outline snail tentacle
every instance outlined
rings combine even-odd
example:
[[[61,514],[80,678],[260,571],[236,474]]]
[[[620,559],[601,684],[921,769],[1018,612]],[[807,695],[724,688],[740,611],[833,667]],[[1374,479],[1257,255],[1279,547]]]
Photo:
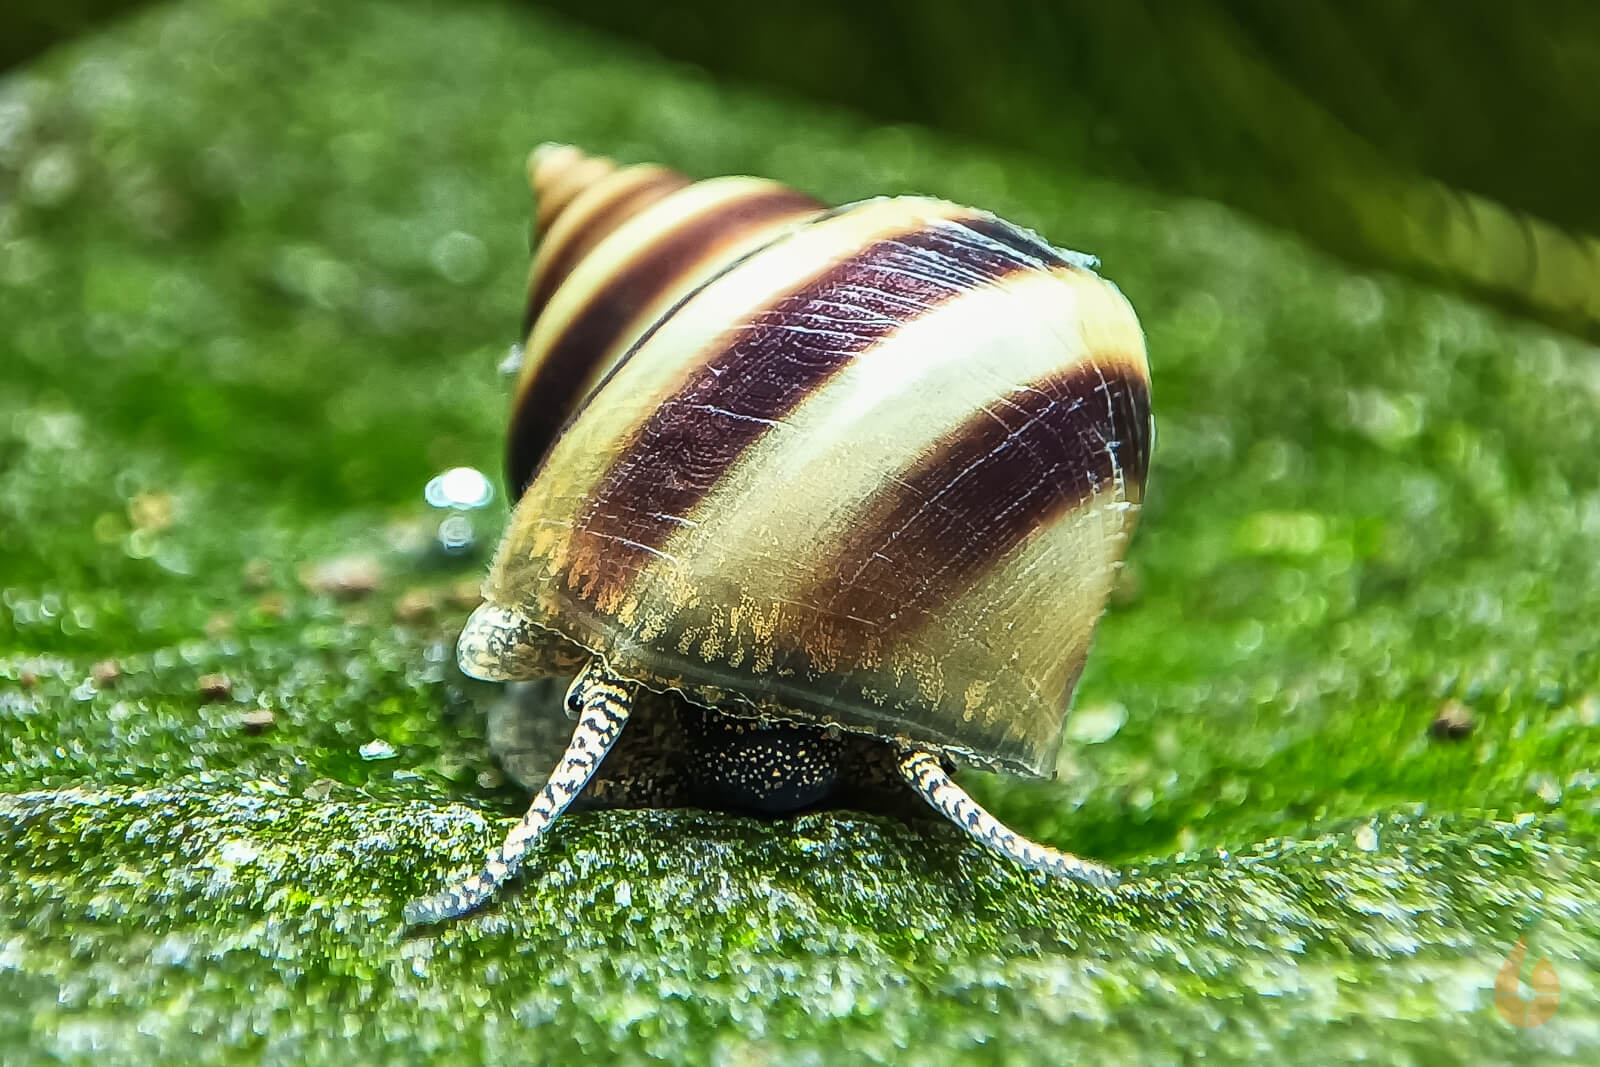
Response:
[[[1014,832],[989,813],[952,779],[934,752],[905,745],[899,752],[899,771],[907,783],[933,808],[979,843],[1027,868],[1067,878],[1099,888],[1113,889],[1120,881],[1119,875],[1110,868],[1032,841]]]
[[[502,844],[488,856],[482,871],[437,894],[408,903],[404,911],[405,922],[412,926],[427,925],[463,915],[482,905],[516,873],[531,848],[583,790],[621,734],[631,712],[633,685],[611,672],[599,657],[594,657],[572,684],[566,697],[567,707],[579,713],[578,722],[565,754],[519,823],[510,831]]]

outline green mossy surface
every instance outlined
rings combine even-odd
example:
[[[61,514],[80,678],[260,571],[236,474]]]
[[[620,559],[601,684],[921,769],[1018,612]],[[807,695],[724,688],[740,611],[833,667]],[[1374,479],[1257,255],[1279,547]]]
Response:
[[[0,84],[0,1042],[6,1060],[350,1062],[663,1057],[688,1062],[1183,1060],[1202,1048],[1235,1059],[1519,1062],[1600,1059],[1599,669],[1593,641],[1600,610],[1600,352],[1406,281],[1352,272],[1217,207],[1118,188],[1016,157],[725,87],[551,20],[492,8],[196,2],[165,8],[59,53]],[[1019,874],[948,832],[865,815],[816,814],[769,824],[696,811],[591,813],[564,819],[515,892],[471,919],[403,938],[400,906],[479,858],[522,804],[483,749],[483,689],[455,674],[450,649],[479,560],[445,564],[425,551],[423,482],[457,463],[497,471],[505,387],[495,374],[519,315],[529,209],[521,159],[538,140],[563,140],[692,172],[770,174],[831,200],[913,189],[981,204],[1100,257],[1147,325],[1159,429],[1150,496],[1125,587],[1103,627],[1055,783],[976,777],[972,788],[1020,831],[1123,866],[1126,885],[1111,896]],[[1560,1010],[1537,1030],[1510,1027],[1491,1006],[1494,974],[1521,936],[1559,975]],[[305,576],[322,562],[352,555],[383,567],[370,596],[340,599]],[[1471,734],[1437,741],[1428,727],[1446,701],[1472,708]],[[200,678],[216,672],[233,688],[208,702]],[[265,709],[275,725],[251,734],[243,716]]]

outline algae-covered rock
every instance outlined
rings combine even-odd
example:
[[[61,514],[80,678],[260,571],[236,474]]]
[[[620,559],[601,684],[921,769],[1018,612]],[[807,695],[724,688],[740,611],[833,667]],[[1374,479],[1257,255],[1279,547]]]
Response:
[[[1600,608],[1600,352],[1390,276],[1355,274],[1216,207],[1108,186],[1036,163],[729,88],[536,15],[372,3],[331,7],[238,1],[172,5],[48,58],[0,86],[0,1042],[6,1060],[321,1062],[646,1059],[698,1062],[1184,1060],[1202,1048],[1231,1059],[1527,1062],[1600,1056],[1596,836],[1600,677],[1592,639]],[[482,689],[455,673],[450,649],[483,561],[434,551],[422,485],[457,464],[496,470],[505,387],[493,370],[514,337],[526,260],[525,150],[557,139],[694,173],[767,173],[830,200],[911,189],[981,204],[1100,257],[1147,325],[1159,429],[1148,504],[1123,588],[1099,638],[1055,783],[976,777],[973,788],[1019,831],[1122,866],[1124,887],[1108,895],[1019,873],[945,829],[840,812],[763,822],[697,811],[589,813],[566,818],[500,903],[466,920],[402,937],[400,907],[482,856],[524,802],[488,759]],[[1521,993],[1492,989],[1519,939],[1528,944]],[[1554,1015],[1526,984],[1541,957],[1560,984]]]

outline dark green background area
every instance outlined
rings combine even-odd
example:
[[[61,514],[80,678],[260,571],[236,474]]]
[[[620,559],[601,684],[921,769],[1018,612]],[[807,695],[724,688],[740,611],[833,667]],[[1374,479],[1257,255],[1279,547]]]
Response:
[[[1097,165],[949,123],[896,123],[714,78],[624,41],[522,8],[236,1],[166,5],[27,63],[0,84],[0,1045],[11,1060],[330,1062],[656,1056],[691,1062],[1052,1062],[1063,1057],[1180,1061],[1200,1047],[1236,1059],[1532,1062],[1596,1058],[1600,673],[1591,637],[1600,612],[1599,352],[1566,334],[1390,272],[1355,269],[1229,208],[1111,177]],[[767,823],[702,812],[611,812],[565,818],[513,894],[470,920],[402,939],[399,907],[480,858],[523,804],[484,751],[486,689],[456,674],[450,651],[482,560],[446,563],[427,553],[421,485],[456,463],[498,470],[506,387],[493,370],[513,339],[526,263],[525,151],[548,139],[692,172],[769,174],[832,201],[910,189],[980,204],[1101,259],[1143,318],[1159,427],[1149,499],[1124,586],[1101,632],[1054,783],[974,777],[973,790],[1020,831],[1122,866],[1126,886],[1109,896],[1020,874],[946,830],[833,812]],[[1559,1012],[1535,1031],[1512,1028],[1491,1007],[1493,976],[1520,937],[1561,979]],[[349,555],[381,566],[374,590],[340,596],[311,572]],[[1452,742],[1429,728],[1450,704],[1469,706],[1476,726]],[[214,672],[233,682],[221,700],[201,692]],[[274,726],[252,734],[244,716],[266,709]]]
[[[904,122],[1026,152],[1044,162],[1171,192],[1212,197],[1292,230],[1352,261],[1422,276],[1594,338],[1600,335],[1600,200],[1592,191],[1600,157],[1600,7],[1583,0],[1510,5],[1493,0],[1456,0],[1446,6],[1415,0],[1240,0],[972,3],[961,0],[818,0],[796,5],[734,5],[715,0],[540,1],[516,6],[556,11],[729,78],[846,106],[881,121]],[[139,6],[126,0],[17,0],[0,17],[0,68],[114,13]]]
[[[1172,191],[1210,196],[1294,230],[1343,256],[1432,278],[1593,336],[1600,332],[1600,204],[1592,191],[1600,154],[1600,7],[1578,0],[1517,6],[1485,0],[1440,4],[1403,0],[1229,0],[973,4],[957,0],[821,1],[792,5],[661,4],[640,0],[598,5],[577,0],[544,0],[550,7],[722,72],[857,108],[881,119],[929,125],[969,138],[1026,151],[1043,162]]]

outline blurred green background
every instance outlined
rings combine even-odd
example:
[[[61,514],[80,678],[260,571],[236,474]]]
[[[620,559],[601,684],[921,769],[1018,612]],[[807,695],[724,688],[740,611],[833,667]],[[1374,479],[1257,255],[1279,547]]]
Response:
[[[1600,486],[1592,203],[1583,195],[1596,38],[1587,6],[1239,5],[1011,9],[831,7],[732,16],[694,8],[175,0],[106,21],[97,7],[11,5],[0,126],[0,1046],[10,1062],[474,1062],[588,1057],[704,1063],[1153,1061],[1592,1062],[1600,1055],[1600,776]],[[851,812],[767,822],[696,811],[591,813],[565,819],[512,893],[470,920],[402,939],[401,904],[478,859],[525,803],[485,752],[486,688],[459,676],[450,651],[484,561],[433,552],[423,485],[456,464],[498,471],[507,387],[493,370],[515,338],[527,263],[526,149],[547,138],[700,174],[769,174],[833,202],[909,189],[979,204],[1100,257],[1147,329],[1159,431],[1148,501],[1124,585],[1099,634],[1055,782],[970,778],[984,802],[1029,835],[1119,864],[1128,881],[1113,897],[1022,875],[947,830]],[[1536,1029],[1506,1022],[1492,988],[1519,938],[1555,970],[1559,1010]],[[486,543],[505,516],[502,500],[477,520]]]
[[[1213,197],[1300,233],[1343,256],[1424,276],[1593,337],[1600,328],[1600,203],[1593,177],[1600,162],[1600,7],[1582,0],[1556,0],[1514,9],[1493,0],[1462,0],[1445,7],[1419,0],[1208,0],[1192,3],[966,3],[959,0],[891,0],[877,5],[825,0],[793,5],[547,0],[537,5],[728,77],[848,107],[880,121],[913,123],[984,143],[1018,149],[1071,168],[1185,194]],[[9,65],[137,5],[126,0],[18,0],[0,18],[0,65]]]

